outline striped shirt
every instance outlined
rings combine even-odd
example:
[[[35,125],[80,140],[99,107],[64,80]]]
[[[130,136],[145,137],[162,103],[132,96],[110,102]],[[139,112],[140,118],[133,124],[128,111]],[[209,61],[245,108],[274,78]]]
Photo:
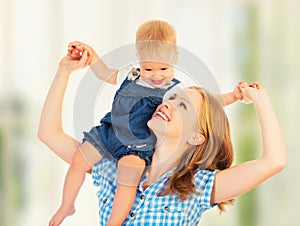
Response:
[[[147,175],[144,176],[137,188],[137,193],[135,202],[129,214],[122,225],[185,225],[189,226],[194,225],[198,225],[203,212],[213,207],[215,205],[210,205],[210,197],[214,181],[215,173],[218,171],[202,170],[196,170],[194,178],[194,182],[197,187],[197,194],[192,193],[190,198],[180,201],[178,195],[174,194],[163,196],[158,196],[157,192],[162,191],[174,169],[172,169],[163,175],[154,183],[144,190],[142,184],[147,180]],[[111,211],[114,194],[117,188],[116,174],[117,175],[116,163],[106,159],[104,159],[98,163],[93,167],[92,174],[94,185],[99,187],[97,194],[99,202],[99,222],[100,226],[106,225]]]

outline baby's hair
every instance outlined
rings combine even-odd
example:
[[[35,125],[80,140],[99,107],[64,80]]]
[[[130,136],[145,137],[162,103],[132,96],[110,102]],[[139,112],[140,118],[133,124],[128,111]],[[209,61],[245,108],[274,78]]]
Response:
[[[137,31],[136,36],[136,46],[137,50],[140,60],[145,61],[160,61],[172,64],[176,63],[177,59],[177,53],[178,55],[176,44],[176,32],[173,26],[169,23],[164,21],[156,20],[151,20],[145,22],[141,24]]]
[[[173,26],[169,23],[164,21],[158,20],[151,20],[145,22],[141,24],[136,33],[136,40],[137,42],[142,41],[158,41],[167,42],[171,44],[176,45],[176,32]]]

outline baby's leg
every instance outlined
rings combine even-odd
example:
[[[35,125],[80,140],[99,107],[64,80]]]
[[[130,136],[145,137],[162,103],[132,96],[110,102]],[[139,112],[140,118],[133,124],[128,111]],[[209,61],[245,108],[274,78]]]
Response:
[[[145,161],[139,157],[134,155],[129,155],[121,158],[118,162],[118,173],[117,177],[118,181],[118,187],[114,197],[114,199],[112,207],[112,211],[107,225],[121,225],[126,218],[130,211],[134,203],[136,195],[136,188],[144,171],[145,165]]]
[[[66,176],[64,185],[63,192],[62,202],[60,207],[50,221],[48,226],[56,226],[61,224],[65,217],[74,214],[75,210],[74,205],[75,200],[84,181],[86,172],[92,168],[86,161],[81,152],[85,152],[88,149],[90,153],[91,151],[99,153],[89,142],[84,142],[75,153],[73,157],[72,161]],[[95,155],[96,159],[94,159],[95,163],[101,160],[102,156],[99,154]]]

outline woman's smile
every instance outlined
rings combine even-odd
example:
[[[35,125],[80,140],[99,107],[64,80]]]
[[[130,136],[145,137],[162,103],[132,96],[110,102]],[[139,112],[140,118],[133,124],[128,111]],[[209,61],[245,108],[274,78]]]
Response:
[[[155,117],[157,117],[163,119],[165,121],[170,121],[169,115],[168,117],[163,111],[159,110],[159,112],[158,110],[154,116]]]

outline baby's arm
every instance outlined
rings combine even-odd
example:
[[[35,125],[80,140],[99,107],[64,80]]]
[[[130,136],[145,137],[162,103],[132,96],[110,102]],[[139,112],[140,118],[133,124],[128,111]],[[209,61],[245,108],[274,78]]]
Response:
[[[219,99],[222,105],[226,106],[231,104],[234,103],[239,100],[243,100],[243,94],[240,88],[241,84],[248,84],[243,81],[240,81],[232,92],[225,93],[221,95],[217,95],[216,98]]]
[[[69,51],[73,53],[72,58],[73,56],[76,60],[76,57],[80,57],[83,51],[86,50],[88,51],[88,64],[90,65],[91,69],[93,72],[99,79],[112,84],[116,84],[116,82],[118,71],[117,69],[108,68],[106,64],[101,59],[98,55],[93,48],[86,44],[78,41],[75,41],[70,43],[68,47]]]

